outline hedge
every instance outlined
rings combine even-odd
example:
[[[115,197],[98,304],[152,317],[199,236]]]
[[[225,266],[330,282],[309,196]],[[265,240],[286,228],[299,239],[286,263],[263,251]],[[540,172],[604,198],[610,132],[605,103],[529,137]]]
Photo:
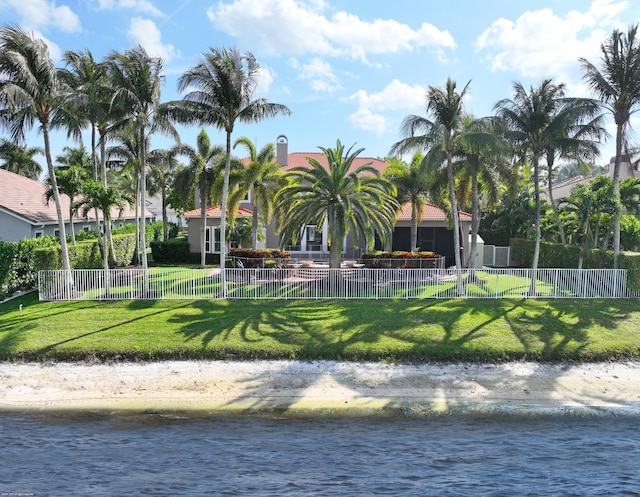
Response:
[[[29,290],[35,287],[37,283],[37,274],[39,270],[54,269],[62,269],[61,247],[56,237],[41,237],[36,239],[27,239],[17,242],[6,242],[0,241],[0,298],[3,299],[17,292]],[[88,240],[68,246],[70,264],[73,269],[98,269],[103,267],[101,252],[97,240]],[[119,266],[126,266],[130,264],[135,253],[135,234],[122,234],[113,236],[116,261]]]
[[[580,247],[575,245],[565,245],[557,243],[541,242],[538,268],[577,268],[580,251]],[[634,292],[640,290],[640,253],[634,252],[621,252],[618,259],[618,268],[627,270],[627,285],[629,290]],[[516,267],[532,267],[535,241],[525,239],[515,238],[510,240],[511,258]],[[583,263],[583,269],[590,269],[613,268],[613,250],[592,249],[587,251]]]
[[[198,264],[202,261],[200,252],[190,252],[189,244],[186,238],[172,238],[165,242],[161,241],[154,241],[150,243],[152,257],[154,262],[159,263],[177,263]],[[213,254],[207,253],[205,256],[205,262],[209,265],[219,264],[219,254]]]

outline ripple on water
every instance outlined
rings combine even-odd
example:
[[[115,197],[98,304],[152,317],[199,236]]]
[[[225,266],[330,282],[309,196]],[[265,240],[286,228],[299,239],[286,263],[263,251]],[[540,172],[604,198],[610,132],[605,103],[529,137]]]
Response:
[[[501,496],[640,495],[640,438],[635,417],[566,417],[460,416],[456,417],[355,419],[187,418],[153,415],[31,415],[2,414],[0,418],[0,443],[2,458],[0,469],[0,493],[32,493],[36,495],[198,495],[315,496],[366,495]]]

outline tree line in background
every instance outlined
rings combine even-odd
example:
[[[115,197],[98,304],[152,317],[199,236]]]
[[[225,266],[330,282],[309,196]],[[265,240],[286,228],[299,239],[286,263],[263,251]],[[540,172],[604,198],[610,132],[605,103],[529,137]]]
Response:
[[[495,103],[495,115],[479,118],[465,112],[463,101],[470,84],[459,90],[455,80],[427,88],[425,116],[409,115],[403,121],[401,140],[391,146],[387,169],[380,176],[369,164],[353,171],[350,166],[363,149],[346,150],[338,140],[335,148],[320,147],[329,165],[328,171],[315,161],[284,174],[278,168],[272,143],[259,150],[246,137],[231,141],[236,122],[253,123],[291,112],[286,106],[254,97],[259,66],[253,55],[233,49],[210,49],[178,79],[178,90],[186,93],[181,101],[161,102],[162,60],[148,55],[142,47],[110,54],[102,61],[95,61],[90,51],[64,53],[65,68],[54,68],[45,44],[17,27],[0,28],[0,123],[10,136],[0,141],[2,167],[35,179],[43,172],[34,157],[44,153],[47,166],[47,199],[55,203],[60,229],[64,269],[70,269],[59,193],[74,199],[69,214],[92,211],[102,213],[103,227],[98,230],[105,269],[114,264],[109,215],[115,209],[136,206],[139,263],[147,268],[144,207],[146,194],[161,196],[164,227],[168,205],[181,212],[192,207],[196,191],[202,218],[201,247],[205,248],[206,206],[221,204],[221,260],[225,260],[226,246],[240,201],[252,193],[251,246],[256,247],[262,226],[274,219],[283,240],[295,239],[305,224],[329,225],[331,265],[339,264],[338,248],[348,232],[372,245],[374,232],[383,243],[389,242],[400,204],[411,204],[411,244],[417,248],[417,227],[427,201],[444,208],[453,227],[455,266],[474,265],[478,232],[488,241],[506,245],[510,236],[536,239],[532,267],[537,269],[540,243],[542,239],[591,247],[613,248],[615,265],[620,250],[640,246],[639,180],[620,180],[621,160],[636,161],[637,153],[628,143],[630,120],[640,103],[640,46],[635,25],[625,33],[616,29],[602,44],[599,65],[580,59],[585,79],[596,99],[566,97],[565,85],[548,79],[529,89],[515,82],[512,96]],[[578,174],[595,175],[601,171],[593,165],[606,134],[603,119],[609,113],[616,124],[616,152],[612,178],[599,177],[575,189],[566,199],[553,198],[553,182]],[[64,129],[69,139],[80,140],[82,131],[90,129],[91,146],[66,147],[53,165],[49,134],[51,128]],[[459,210],[472,212],[472,247],[465,261],[460,258]],[[176,129],[178,123],[203,127],[194,146],[182,143]],[[24,146],[25,133],[38,122],[44,141],[44,148]],[[157,132],[174,138],[174,147],[150,151],[150,139]],[[213,145],[204,129],[208,126],[225,131],[225,145]],[[233,158],[232,149],[244,149],[246,160]],[[69,239],[74,243],[73,225]]]

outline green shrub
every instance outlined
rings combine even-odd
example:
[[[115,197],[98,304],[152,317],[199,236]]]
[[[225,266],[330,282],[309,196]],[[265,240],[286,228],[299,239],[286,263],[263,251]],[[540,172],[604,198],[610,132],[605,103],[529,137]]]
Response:
[[[169,239],[167,242],[159,241],[154,241],[150,243],[151,250],[153,261],[159,263],[182,262],[190,262],[191,260],[190,249],[188,241],[182,238]]]

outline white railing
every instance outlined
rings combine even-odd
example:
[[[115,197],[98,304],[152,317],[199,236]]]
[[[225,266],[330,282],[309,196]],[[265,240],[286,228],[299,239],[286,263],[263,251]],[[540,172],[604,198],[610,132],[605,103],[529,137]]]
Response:
[[[39,271],[39,296],[41,301],[72,300],[102,300],[147,299],[161,300],[234,299],[397,299],[430,298],[439,299],[462,298],[636,298],[640,293],[627,290],[627,270],[597,269],[578,270],[566,269],[465,269],[459,271],[435,269],[364,269],[297,268],[293,269],[226,269],[226,292],[223,291],[219,270],[151,269],[145,271],[140,269],[47,271]]]

